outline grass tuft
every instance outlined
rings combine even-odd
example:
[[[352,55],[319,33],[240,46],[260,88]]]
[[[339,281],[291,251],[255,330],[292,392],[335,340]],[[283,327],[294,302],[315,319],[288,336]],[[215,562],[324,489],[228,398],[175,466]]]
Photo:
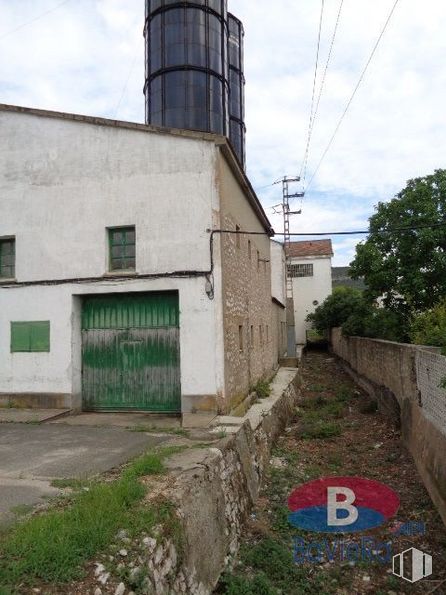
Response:
[[[353,389],[347,386],[343,385],[337,391],[335,396],[336,400],[342,403],[346,403],[350,402],[353,398]]]
[[[232,574],[226,573],[222,577],[220,583],[220,592],[222,592],[226,595],[277,595],[278,591],[272,586],[268,579],[263,573],[259,573],[252,579]]]
[[[272,390],[270,384],[270,383],[265,380],[259,380],[255,386],[254,389],[259,399],[268,398],[271,394]]]
[[[90,487],[92,484],[92,480],[83,480],[76,478],[62,478],[60,479],[55,479],[51,481],[51,486],[61,489],[69,488],[79,490],[85,487]]]
[[[301,437],[304,439],[329,439],[335,437],[340,436],[342,432],[340,425],[334,422],[327,421],[321,420],[316,420],[305,424],[301,432]]]

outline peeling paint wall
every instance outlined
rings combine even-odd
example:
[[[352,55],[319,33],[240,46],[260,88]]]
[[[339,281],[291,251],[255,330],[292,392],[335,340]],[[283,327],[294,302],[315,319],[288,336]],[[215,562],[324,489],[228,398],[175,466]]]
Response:
[[[16,277],[18,282],[103,277],[108,271],[107,227],[136,225],[137,274],[151,274],[196,270],[207,271],[210,267],[209,228],[213,227],[219,208],[216,178],[217,149],[214,142],[110,125],[101,125],[74,119],[0,110],[0,236],[16,236]],[[0,394],[26,394],[58,396],[65,406],[80,405],[80,311],[82,295],[101,293],[178,290],[180,298],[181,384],[184,411],[189,412],[201,406],[216,409],[216,399],[224,390],[223,363],[223,340],[221,334],[221,269],[217,246],[215,256],[215,301],[205,295],[205,278],[123,280],[117,277],[110,281],[65,285],[0,288]],[[49,320],[51,324],[51,353],[10,353],[10,321]]]

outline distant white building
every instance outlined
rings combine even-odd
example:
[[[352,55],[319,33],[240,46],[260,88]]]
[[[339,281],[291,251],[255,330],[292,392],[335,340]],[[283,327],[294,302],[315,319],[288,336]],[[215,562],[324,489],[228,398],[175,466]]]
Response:
[[[293,289],[296,345],[306,344],[306,331],[311,328],[311,323],[306,321],[307,316],[332,293],[332,273],[331,260],[333,253],[331,240],[314,240],[308,241],[291,242],[289,249],[289,273],[293,280]]]

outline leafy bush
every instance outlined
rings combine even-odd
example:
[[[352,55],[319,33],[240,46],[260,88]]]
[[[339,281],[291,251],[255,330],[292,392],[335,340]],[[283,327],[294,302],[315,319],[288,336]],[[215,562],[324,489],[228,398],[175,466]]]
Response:
[[[322,332],[328,329],[341,326],[344,335],[353,336],[360,336],[402,342],[408,339],[406,331],[407,321],[403,315],[399,312],[384,308],[379,308],[365,298],[363,293],[356,289],[348,287],[336,287],[333,292],[307,319],[312,322],[318,331]]]
[[[422,313],[416,315],[412,320],[410,331],[410,337],[413,343],[418,344],[428,345],[441,347],[444,355],[446,355],[446,299],[443,299],[434,307]]]
[[[377,338],[391,341],[402,342],[407,341],[408,336],[405,330],[407,327],[407,322],[402,314],[394,311],[383,308],[379,308],[366,304],[350,316],[342,326],[343,335],[354,336],[360,336],[372,338]]]
[[[340,326],[354,313],[358,310],[363,308],[365,303],[361,291],[348,287],[336,287],[330,296],[328,296],[322,304],[316,308],[315,312],[311,314],[307,317],[307,321],[313,322],[314,327],[320,332],[324,332],[329,329]]]

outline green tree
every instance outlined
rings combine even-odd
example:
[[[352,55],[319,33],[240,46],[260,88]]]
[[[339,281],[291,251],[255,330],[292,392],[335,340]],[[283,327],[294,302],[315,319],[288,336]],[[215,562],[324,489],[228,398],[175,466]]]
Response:
[[[377,307],[364,301],[364,307],[350,316],[342,326],[342,331],[344,335],[369,337],[399,342],[405,342],[408,340],[407,325],[404,315],[394,311]]]
[[[352,314],[364,308],[364,302],[362,292],[353,288],[342,286],[334,289],[332,294],[326,298],[322,304],[317,307],[314,313],[308,315],[307,320],[312,322],[315,329],[322,333],[332,328],[341,326]]]
[[[442,353],[446,356],[446,297],[437,304],[437,305],[430,309],[414,316],[411,324],[410,335],[412,342],[416,344],[428,345],[442,347]]]
[[[421,311],[431,307],[446,295],[446,225],[440,225],[446,222],[446,170],[439,169],[432,175],[410,180],[407,185],[397,196],[387,203],[381,202],[376,206],[376,212],[370,219],[370,235],[368,239],[357,246],[356,255],[350,266],[352,278],[363,277],[368,288],[367,295],[373,299],[383,295],[385,306],[401,312]],[[426,226],[422,229],[415,229],[399,232],[377,233],[390,228],[415,227]]]

